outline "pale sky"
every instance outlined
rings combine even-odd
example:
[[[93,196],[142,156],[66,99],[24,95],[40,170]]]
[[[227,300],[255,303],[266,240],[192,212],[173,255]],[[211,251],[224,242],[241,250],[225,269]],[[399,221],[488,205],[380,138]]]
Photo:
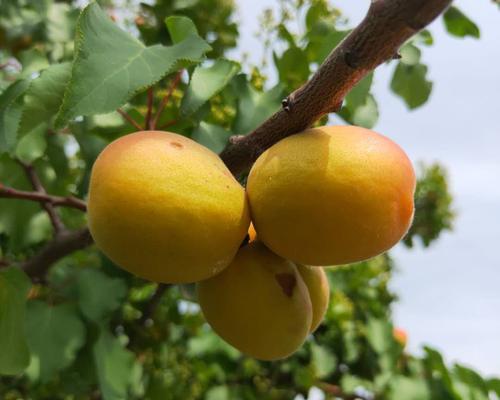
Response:
[[[500,260],[496,253],[500,245],[500,100],[500,10],[490,0],[458,0],[454,3],[481,27],[481,40],[454,38],[446,34],[441,20],[434,22],[430,27],[435,39],[434,47],[423,49],[423,61],[429,64],[430,78],[435,82],[431,98],[426,105],[409,113],[402,102],[388,91],[390,73],[394,65],[380,68],[375,77],[375,93],[380,106],[381,117],[375,129],[397,141],[415,162],[438,160],[448,168],[451,189],[455,197],[454,206],[458,213],[454,231],[443,235],[429,250],[414,249],[409,251],[399,246],[393,253],[399,269],[392,283],[393,290],[400,296],[400,301],[394,306],[395,324],[408,331],[410,351],[418,353],[422,344],[428,344],[443,352],[448,362],[456,361],[475,368],[483,373],[500,375]],[[258,27],[258,17],[264,8],[275,6],[277,2],[270,0],[238,0],[240,25],[240,49],[250,53],[250,59],[257,62],[261,57],[261,43],[255,37]],[[337,0],[334,4],[344,11],[354,26],[365,14],[369,1]]]

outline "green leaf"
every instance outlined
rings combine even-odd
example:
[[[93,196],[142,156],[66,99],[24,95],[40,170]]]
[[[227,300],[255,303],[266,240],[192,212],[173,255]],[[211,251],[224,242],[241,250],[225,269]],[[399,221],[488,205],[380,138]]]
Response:
[[[395,71],[391,83],[391,90],[402,98],[410,109],[416,108],[424,104],[429,98],[432,88],[432,82],[427,80],[427,68],[424,64],[408,65],[400,62]]]
[[[74,38],[75,27],[78,16],[78,9],[67,4],[61,3],[51,3],[47,12],[46,22],[47,36],[48,40],[54,43],[63,43],[72,42]]]
[[[174,0],[172,6],[174,10],[179,10],[187,8],[192,7],[199,3],[200,0]]]
[[[37,228],[42,221],[39,217],[40,208],[39,204],[28,201],[15,201],[11,199],[0,199],[0,231],[2,238],[8,238],[8,248],[12,253],[23,251],[29,246],[34,244],[38,244],[49,237],[48,235],[43,237],[38,235],[43,231]],[[32,187],[20,165],[7,155],[0,156],[0,181],[3,185],[14,187],[21,190],[32,190]],[[46,233],[51,233],[52,229],[49,229]]]
[[[434,43],[433,37],[429,30],[425,29],[418,33],[414,36],[414,40],[425,45],[430,46]]]
[[[426,369],[427,369],[429,374],[438,378],[440,382],[443,386],[443,390],[448,394],[448,398],[459,399],[461,398],[456,391],[448,369],[444,363],[442,355],[437,351],[427,346],[424,346],[425,357],[423,361]]]
[[[221,386],[217,386],[212,388],[208,390],[204,398],[206,400],[230,400],[230,394],[228,386],[222,385]]]
[[[498,396],[500,396],[500,379],[498,378],[492,378],[487,381],[487,383],[489,391],[493,392]]]
[[[165,22],[168,30],[172,39],[173,43],[178,43],[186,39],[189,35],[194,35],[198,36],[198,32],[196,26],[190,18],[183,16],[171,16],[166,18]]]
[[[72,364],[76,357],[76,353],[83,345],[85,341],[85,326],[78,315],[78,311],[75,306],[68,304],[64,304],[56,306],[51,306],[41,301],[32,301],[27,304],[26,327],[28,344],[32,355],[32,362],[37,366],[36,377],[45,382],[52,379],[57,372],[66,368]]]
[[[321,379],[326,377],[334,372],[337,364],[337,360],[335,356],[328,348],[324,346],[320,346],[316,344],[311,344],[311,360],[315,370],[317,378]]]
[[[455,6],[451,6],[445,13],[443,17],[444,22],[446,28],[449,33],[455,36],[462,38],[466,36],[470,36],[474,38],[480,38],[480,31],[477,25],[471,20],[461,11]]]
[[[260,92],[256,90],[248,83],[242,74],[234,80],[234,90],[238,95],[239,99],[238,104],[238,109],[233,130],[234,134],[247,134],[257,127],[281,107],[281,101],[283,97],[283,87],[278,85],[266,92]]]
[[[195,337],[190,338],[187,343],[187,352],[188,356],[193,358],[204,357],[211,355],[223,354],[234,361],[240,357],[240,352],[228,344],[212,331],[204,331],[204,332]]]
[[[307,57],[310,62],[314,62],[321,65],[330,53],[344,38],[350,31],[340,31],[336,30],[333,24],[320,21],[312,26],[311,30],[307,34],[308,43],[306,49]]]
[[[276,53],[273,53],[273,58],[279,73],[280,82],[286,84],[290,89],[294,89],[298,87],[308,79],[310,72],[309,63],[305,51],[297,47],[291,47],[284,52],[279,58]]]
[[[392,378],[391,383],[391,388],[390,393],[389,400],[431,400],[432,398],[431,394],[427,386],[425,381],[420,379],[415,379],[399,376]]]
[[[107,318],[114,311],[119,308],[122,303],[127,291],[126,285],[121,279],[109,277],[99,270],[93,269],[84,269],[79,274],[77,283],[78,293],[78,298],[79,306],[82,312],[88,319],[99,322]]]
[[[44,128],[39,126],[39,128],[22,137],[17,144],[15,152],[16,158],[20,159],[20,160],[30,164],[37,159],[43,156],[47,147],[47,144],[45,136],[46,133]]]
[[[214,64],[208,67],[199,66],[195,68],[188,87],[182,101],[180,110],[183,115],[190,115],[197,111],[204,103],[223,89],[239,71],[240,67],[238,63],[223,59],[217,59]]]
[[[453,367],[453,375],[459,379],[464,383],[470,386],[472,386],[479,390],[485,397],[488,393],[488,388],[487,384],[481,376],[475,371],[471,369],[458,364]]]
[[[19,130],[20,137],[21,136],[40,129],[46,129],[51,126],[51,121],[60,108],[65,90],[71,74],[71,63],[64,63],[62,64],[55,64],[43,71],[39,77],[32,82],[24,97],[24,105]]]
[[[372,347],[377,353],[382,354],[386,352],[390,349],[393,342],[393,330],[391,325],[388,321],[380,319],[373,319],[373,318],[368,321],[366,328],[366,336],[368,341]]]
[[[17,132],[21,118],[22,106],[22,96],[28,88],[30,84],[30,80],[19,80],[10,85],[0,96],[0,154],[13,149],[17,140]]]
[[[28,278],[21,269],[14,267],[0,270],[0,374],[7,375],[13,375],[21,373],[28,365],[29,361],[29,352],[24,333],[26,298],[31,285]]]
[[[346,121],[352,124],[368,128],[372,128],[378,120],[379,113],[377,104],[373,96],[369,93],[373,79],[373,73],[370,73],[357,84],[349,93],[346,97],[344,105],[338,114]]]
[[[34,72],[38,72],[48,67],[49,63],[45,54],[40,50],[36,48],[34,48],[21,52],[19,56],[19,60],[22,66],[22,71],[19,77],[26,78],[31,76]]]
[[[350,91],[346,97],[346,106],[355,109],[365,104],[371,88],[373,80],[373,73],[374,72],[370,73],[354,86],[354,88]]]
[[[95,2],[83,9],[77,24],[76,52],[70,81],[65,92],[63,103],[56,119],[56,125],[61,126],[69,120],[77,116],[107,113],[117,109],[125,103],[138,92],[160,80],[164,76],[186,66],[200,62],[204,53],[211,49],[201,37],[192,35],[181,42],[169,47],[158,45],[146,47],[134,37],[117,27]]]
[[[198,127],[194,131],[191,137],[194,140],[210,149],[216,153],[220,153],[225,147],[231,134],[232,133],[219,126],[207,123],[202,121]]]
[[[282,23],[278,25],[277,29],[279,38],[280,38],[287,42],[289,47],[296,47],[295,37],[294,36],[287,28],[283,23]]]
[[[370,94],[368,95],[364,104],[356,108],[353,113],[352,118],[352,124],[360,126],[367,128],[373,128],[378,120],[379,114],[378,110],[378,106],[374,97]]]
[[[401,58],[401,62],[407,65],[415,65],[419,63],[420,62],[421,52],[416,46],[410,43],[406,43],[400,50]]]
[[[135,359],[133,353],[125,349],[119,341],[106,329],[101,327],[99,337],[93,348],[94,361],[96,366],[99,385],[104,400],[123,400],[128,398],[127,394],[134,371]]]
[[[89,132],[78,124],[74,125],[73,134],[79,145],[82,157],[85,163],[85,168],[83,177],[81,178],[81,182],[78,189],[78,196],[83,197],[87,194],[92,166],[100,153],[108,143],[105,139]]]
[[[347,393],[354,393],[361,388],[365,390],[371,390],[373,386],[371,382],[353,375],[349,374],[344,374],[341,379],[341,386],[343,390]]]

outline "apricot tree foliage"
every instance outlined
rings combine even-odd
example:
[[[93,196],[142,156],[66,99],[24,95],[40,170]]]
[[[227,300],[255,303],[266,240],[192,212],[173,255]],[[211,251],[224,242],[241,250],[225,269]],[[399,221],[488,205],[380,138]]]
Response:
[[[0,368],[0,395],[6,399],[196,399],[289,399],[316,386],[332,399],[485,399],[500,391],[500,380],[485,378],[463,365],[447,366],[438,352],[426,347],[422,357],[411,356],[393,336],[390,307],[396,296],[387,288],[394,266],[388,253],[369,261],[330,269],[331,303],[324,322],[296,355],[280,362],[267,363],[248,358],[220,340],[203,322],[191,285],[155,285],[121,271],[93,247],[86,225],[85,204],[90,170],[99,151],[113,139],[141,129],[167,129],[187,136],[219,153],[231,171],[242,180],[255,159],[272,144],[336,113],[347,122],[372,128],[380,111],[371,89],[374,69],[383,62],[395,63],[390,89],[412,109],[425,103],[433,87],[420,53],[434,41],[425,26],[446,10],[443,20],[450,35],[479,37],[479,28],[447,0],[373,0],[365,20],[351,31],[340,11],[322,0],[281,2],[281,14],[263,21],[263,40],[271,54],[280,82],[271,88],[266,82],[265,68],[223,58],[227,51],[237,45],[238,29],[233,20],[234,4],[227,0],[159,0],[138,5],[136,1],[93,3],[82,9],[72,1],[5,0],[0,3]],[[416,219],[405,241],[409,246],[419,237],[427,246],[451,225],[450,200],[442,167],[422,168],[416,194]],[[300,32],[290,28],[299,20]]]

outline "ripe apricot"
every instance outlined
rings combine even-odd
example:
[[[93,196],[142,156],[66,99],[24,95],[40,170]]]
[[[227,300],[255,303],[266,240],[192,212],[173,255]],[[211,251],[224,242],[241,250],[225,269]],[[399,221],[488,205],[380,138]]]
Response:
[[[408,337],[407,333],[404,329],[398,328],[397,327],[393,329],[393,335],[395,339],[403,348],[406,347],[408,339]]]
[[[250,223],[248,207],[244,190],[216,154],[188,138],[173,133],[154,131],[143,131],[122,137],[108,145],[99,156],[93,167],[90,182],[88,205],[89,228],[98,247],[115,263],[134,274],[156,282],[175,283],[193,282],[213,276],[229,265],[246,234]]]
[[[244,353],[261,360],[274,360],[286,357],[298,349],[303,343],[311,328],[312,314],[311,300],[306,286],[295,264],[274,254],[259,241],[255,241],[241,248],[228,268],[216,276],[197,284],[198,300],[206,320],[223,339]]]
[[[310,330],[310,334],[315,331],[322,321],[328,307],[330,294],[328,279],[324,269],[320,267],[314,267],[301,265],[297,265],[299,272],[307,287],[310,296],[312,307],[312,318]]]
[[[386,251],[398,242],[408,230],[413,216],[414,206],[415,175],[411,162],[401,148],[391,140],[375,132],[356,126],[333,126],[312,129],[283,139],[262,154],[251,169],[248,179],[247,188],[253,222],[259,238],[273,251],[283,257],[304,265],[332,265],[361,261]]]

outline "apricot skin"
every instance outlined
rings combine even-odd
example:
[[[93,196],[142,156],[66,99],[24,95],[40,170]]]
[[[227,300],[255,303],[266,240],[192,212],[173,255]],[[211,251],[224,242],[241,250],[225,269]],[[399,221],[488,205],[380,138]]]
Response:
[[[333,126],[312,129],[283,139],[262,154],[251,169],[248,179],[247,190],[253,222],[259,239],[278,255],[304,265],[334,265],[355,262],[373,257],[389,249],[403,237],[411,224],[414,208],[415,175],[411,162],[401,148],[388,138],[367,129],[351,126]]]
[[[170,283],[182,283],[193,282],[213,276],[229,265],[246,234],[250,223],[248,207],[244,190],[216,154],[188,138],[173,133],[154,131],[145,131],[124,136],[108,145],[99,156],[93,167],[90,182],[88,205],[89,228],[98,247],[116,264],[136,275],[152,281]]]
[[[307,287],[294,264],[274,254],[257,240],[241,248],[230,266],[217,276],[198,283],[197,290],[199,303],[207,321],[222,338],[245,354],[261,360],[274,360],[284,358],[296,351],[303,343],[310,330],[312,318],[312,307]]]
[[[297,265],[300,274],[308,289],[312,305],[312,318],[310,330],[310,333],[314,332],[321,323],[327,310],[330,296],[330,290],[327,276],[324,269],[320,267],[314,267],[301,265]]]

